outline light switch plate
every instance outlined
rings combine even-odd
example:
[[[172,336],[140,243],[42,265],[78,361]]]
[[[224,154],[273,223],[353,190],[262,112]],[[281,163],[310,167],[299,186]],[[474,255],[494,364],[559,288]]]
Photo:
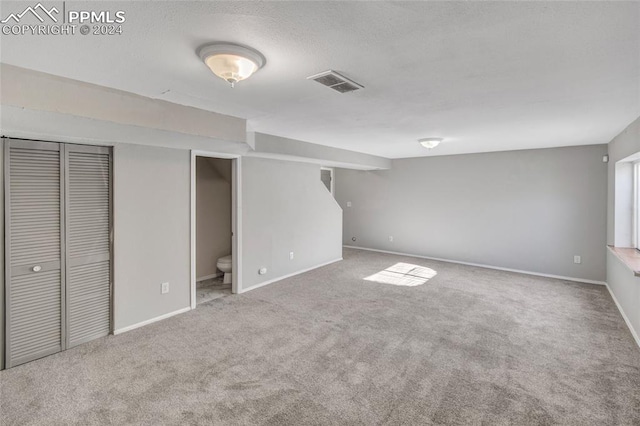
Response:
[[[168,293],[169,291],[169,282],[165,282],[161,284],[161,293],[164,294]]]

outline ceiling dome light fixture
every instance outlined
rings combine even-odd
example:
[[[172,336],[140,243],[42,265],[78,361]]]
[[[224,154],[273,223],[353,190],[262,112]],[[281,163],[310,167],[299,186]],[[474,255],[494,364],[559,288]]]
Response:
[[[430,149],[434,148],[440,144],[443,140],[442,138],[422,138],[424,139],[419,139],[418,142],[424,147],[428,149]]]
[[[265,65],[266,61],[265,57],[259,52],[251,48],[237,44],[222,42],[217,42],[202,46],[198,50],[198,55],[214,74],[228,82],[233,88],[235,83],[246,79]]]

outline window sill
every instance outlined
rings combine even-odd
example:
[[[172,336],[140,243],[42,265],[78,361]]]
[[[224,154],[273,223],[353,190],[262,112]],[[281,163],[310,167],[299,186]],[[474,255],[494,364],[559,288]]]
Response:
[[[640,277],[640,252],[634,248],[629,248],[615,247],[608,245],[608,249],[628,268],[635,274],[633,275]]]

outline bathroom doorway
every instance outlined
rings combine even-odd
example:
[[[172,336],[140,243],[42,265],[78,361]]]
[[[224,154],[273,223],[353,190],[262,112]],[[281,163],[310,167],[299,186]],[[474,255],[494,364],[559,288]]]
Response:
[[[238,292],[239,276],[238,271],[237,216],[238,208],[237,185],[239,174],[239,158],[229,158],[222,154],[206,153],[193,151],[192,155],[191,204],[192,261],[191,282],[191,305],[192,309],[198,305]]]

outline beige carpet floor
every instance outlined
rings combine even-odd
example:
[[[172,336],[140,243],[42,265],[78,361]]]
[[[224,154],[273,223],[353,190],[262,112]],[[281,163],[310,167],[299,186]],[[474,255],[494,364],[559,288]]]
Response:
[[[112,336],[0,373],[0,422],[4,425],[43,424],[176,425],[180,424],[355,425],[399,424],[572,425],[640,425],[640,352],[605,287],[364,251],[345,250],[345,260],[241,295],[233,295],[202,304],[196,310],[117,336]]]

